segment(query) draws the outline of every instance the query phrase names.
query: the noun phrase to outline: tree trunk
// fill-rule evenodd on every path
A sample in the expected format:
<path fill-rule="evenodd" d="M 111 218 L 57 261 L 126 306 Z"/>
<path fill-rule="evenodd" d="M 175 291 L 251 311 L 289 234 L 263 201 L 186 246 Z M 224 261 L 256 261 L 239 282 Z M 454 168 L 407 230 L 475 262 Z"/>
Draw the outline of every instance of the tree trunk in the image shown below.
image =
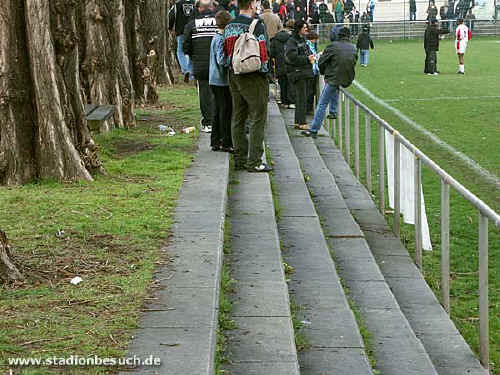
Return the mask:
<path fill-rule="evenodd" d="M 82 66 L 82 73 L 85 84 L 87 100 L 89 104 L 116 104 L 116 110 L 114 120 L 118 127 L 126 127 L 135 126 L 134 107 L 134 91 L 130 75 L 124 23 L 124 9 L 123 0 L 86 0 L 81 2 L 83 22 L 80 22 L 84 32 L 80 34 L 85 44 L 85 51 Z M 108 120 L 103 126 L 102 130 L 108 130 L 112 127 Z"/>
<path fill-rule="evenodd" d="M 37 168 L 33 150 L 33 146 L 35 135 L 35 109 L 33 105 L 33 89 L 30 77 L 30 70 L 26 46 L 24 12 L 24 3 L 17 0 L 0 0 L 0 7 L 0 184 L 14 185 L 28 182 L 37 176 Z"/>
<path fill-rule="evenodd" d="M 18 281 L 23 279 L 23 277 L 17 268 L 10 259 L 10 246 L 7 239 L 6 234 L 0 230 L 0 278 L 3 282 L 7 282 Z"/>
<path fill-rule="evenodd" d="M 84 134 L 79 134 L 77 124 L 83 108 L 78 113 L 74 113 L 68 95 L 80 95 L 80 92 L 70 92 L 71 88 L 66 86 L 62 67 L 56 62 L 56 49 L 53 42 L 49 0 L 26 0 L 26 28 L 31 64 L 31 68 L 37 112 L 37 123 L 38 127 L 35 140 L 35 152 L 38 163 L 39 175 L 43 177 L 53 177 L 60 180 L 67 179 L 78 179 L 93 180 L 85 165 L 77 148 L 85 138 Z M 74 13 L 65 14 L 65 22 L 74 23 Z M 58 55 L 59 63 L 64 64 L 64 56 Z"/>

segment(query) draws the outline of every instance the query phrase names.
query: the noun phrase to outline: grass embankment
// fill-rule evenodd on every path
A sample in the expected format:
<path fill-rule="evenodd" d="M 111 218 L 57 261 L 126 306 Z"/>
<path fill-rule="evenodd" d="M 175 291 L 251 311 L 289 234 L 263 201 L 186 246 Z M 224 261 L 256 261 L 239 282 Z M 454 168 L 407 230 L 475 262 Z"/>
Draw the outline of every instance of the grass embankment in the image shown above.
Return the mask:
<path fill-rule="evenodd" d="M 497 149 L 500 138 L 500 100 L 498 91 L 500 46 L 494 39 L 472 39 L 466 53 L 466 76 L 456 75 L 457 61 L 451 40 L 442 41 L 439 56 L 440 76 L 424 76 L 423 71 L 424 54 L 421 41 L 375 42 L 376 48 L 371 54 L 369 68 L 357 67 L 356 79 L 374 94 L 388 103 L 459 151 L 467 155 L 488 171 L 498 176 L 500 172 L 500 154 Z M 478 318 L 478 211 L 457 193 L 451 190 L 451 204 L 450 245 L 451 251 L 451 315 L 457 327 L 477 354 L 479 349 Z M 500 213 L 500 197 L 497 186 L 484 180 L 473 170 L 462 162 L 457 157 L 431 141 L 419 131 L 403 121 L 391 111 L 371 99 L 355 86 L 350 86 L 349 91 L 384 119 L 462 184 L 496 211 Z M 426 209 L 434 252 L 424 252 L 424 276 L 440 299 L 440 181 L 429 168 L 423 167 L 422 175 Z M 495 374 L 500 373 L 500 231 L 490 224 L 489 239 L 490 351 L 490 364 Z M 378 192 L 377 169 L 377 128 L 372 120 L 372 176 L 373 192 Z M 403 225 L 401 237 L 412 254 L 414 250 L 414 226 Z M 364 116 L 360 112 L 360 131 L 361 179 L 365 184 L 364 149 Z M 353 128 L 351 128 L 351 139 L 353 143 Z M 354 123 L 351 113 L 351 127 Z M 351 143 L 351 153 L 355 149 Z"/>
<path fill-rule="evenodd" d="M 183 180 L 184 170 L 191 162 L 196 140 L 195 134 L 166 137 L 158 128 L 158 124 L 165 123 L 179 131 L 182 127 L 198 125 L 199 115 L 196 90 L 193 86 L 179 86 L 160 90 L 160 106 L 139 108 L 137 128 L 126 130 L 117 129 L 95 137 L 108 176 L 97 175 L 94 182 L 59 183 L 52 181 L 41 181 L 20 187 L 0 188 L 1 203 L 0 226 L 7 234 L 13 245 L 13 258 L 26 278 L 21 284 L 0 286 L 0 373 L 9 372 L 8 358 L 17 357 L 51 358 L 67 358 L 71 355 L 121 358 L 126 356 L 128 344 L 139 317 L 142 305 L 152 285 L 152 274 L 156 266 L 168 262 L 160 250 L 168 236 L 178 191 Z M 13 373 L 34 374 L 66 373 L 79 374 L 110 374 L 119 372 L 117 367 L 35 367 L 12 367 Z M 69 283 L 74 276 L 79 276 L 84 280 L 76 286 Z"/>

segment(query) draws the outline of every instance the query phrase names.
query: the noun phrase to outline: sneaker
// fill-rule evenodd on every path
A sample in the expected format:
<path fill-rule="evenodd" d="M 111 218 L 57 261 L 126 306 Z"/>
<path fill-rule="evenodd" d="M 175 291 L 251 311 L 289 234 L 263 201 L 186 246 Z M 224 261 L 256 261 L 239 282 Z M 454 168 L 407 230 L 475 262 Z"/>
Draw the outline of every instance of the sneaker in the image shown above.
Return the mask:
<path fill-rule="evenodd" d="M 301 132 L 301 134 L 307 137 L 317 138 L 317 132 L 312 132 L 309 130 L 305 130 Z"/>
<path fill-rule="evenodd" d="M 211 133 L 212 132 L 212 128 L 211 126 L 207 126 L 201 125 L 200 131 L 207 133 Z"/>
<path fill-rule="evenodd" d="M 439 75 L 439 73 L 438 72 L 434 72 L 433 75 Z"/>
<path fill-rule="evenodd" d="M 331 113 L 327 115 L 327 119 L 335 119 L 337 118 L 337 114 L 335 113 Z"/>
<path fill-rule="evenodd" d="M 248 172 L 254 173 L 269 172 L 273 170 L 274 169 L 270 166 L 264 163 L 261 163 L 261 164 L 254 167 L 248 168 Z"/>
<path fill-rule="evenodd" d="M 288 107 L 290 109 L 295 109 L 295 107 L 296 109 L 295 104 L 289 104 Z"/>

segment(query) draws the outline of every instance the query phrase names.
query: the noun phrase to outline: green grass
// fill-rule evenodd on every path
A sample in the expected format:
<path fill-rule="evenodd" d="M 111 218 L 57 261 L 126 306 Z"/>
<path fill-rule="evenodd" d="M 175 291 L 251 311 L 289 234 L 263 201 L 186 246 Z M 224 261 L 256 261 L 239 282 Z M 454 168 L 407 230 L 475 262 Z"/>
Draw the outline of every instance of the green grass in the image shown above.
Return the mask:
<path fill-rule="evenodd" d="M 398 99 L 390 104 L 455 148 L 467 155 L 495 175 L 500 175 L 500 154 L 498 150 L 500 135 L 500 98 L 477 98 L 498 95 L 500 45 L 489 38 L 471 40 L 466 55 L 466 76 L 456 75 L 457 61 L 451 40 L 442 41 L 439 54 L 439 76 L 424 76 L 423 71 L 424 53 L 421 41 L 375 42 L 377 48 L 371 53 L 369 68 L 357 68 L 356 79 L 378 97 L 384 99 Z M 451 201 L 450 245 L 451 249 L 451 315 L 457 327 L 477 354 L 478 350 L 478 225 L 477 210 L 463 198 L 452 190 Z M 497 187 L 485 180 L 453 155 L 429 140 L 418 131 L 402 121 L 390 111 L 373 101 L 354 85 L 347 90 L 378 114 L 451 175 L 496 211 L 500 213 L 500 197 Z M 434 252 L 424 252 L 424 276 L 440 299 L 440 181 L 429 168 L 423 167 L 422 176 L 426 207 Z M 489 239 L 490 349 L 490 365 L 494 374 L 500 373 L 500 281 L 498 276 L 500 268 L 500 231 L 490 224 Z M 374 193 L 378 191 L 377 162 L 377 128 L 372 120 L 372 184 Z M 410 252 L 414 253 L 413 226 L 402 225 L 401 238 Z M 364 116 L 360 115 L 360 130 L 361 180 L 366 184 L 364 161 Z M 453 99 L 444 99 L 432 101 L 419 101 L 413 100 L 419 98 L 452 97 L 473 97 L 469 100 Z M 353 142 L 353 126 L 354 122 L 351 105 L 351 141 Z M 351 160 L 353 165 L 355 147 L 351 144 Z M 388 215 L 388 220 L 392 225 L 392 217 Z"/>
<path fill-rule="evenodd" d="M 117 129 L 95 137 L 108 176 L 97 175 L 94 182 L 59 183 L 52 181 L 42 181 L 18 187 L 0 187 L 1 201 L 0 228 L 6 232 L 13 246 L 13 259 L 27 279 L 23 283 L 0 286 L 0 365 L 5 365 L 8 357 L 67 357 L 71 355 L 109 357 L 124 357 L 143 304 L 152 284 L 152 273 L 157 266 L 169 262 L 160 250 L 168 236 L 179 188 L 183 180 L 184 171 L 191 163 L 196 136 L 179 134 L 174 137 L 165 137 L 157 128 L 158 123 L 167 123 L 180 131 L 180 127 L 197 125 L 199 113 L 195 88 L 182 86 L 162 89 L 159 96 L 163 106 L 139 108 L 139 118 L 146 116 L 154 117 L 156 121 L 139 121 L 136 128 L 128 130 Z M 117 367 L 14 369 L 16 373 L 29 374 L 40 373 L 110 374 L 119 371 Z M 84 280 L 78 286 L 70 285 L 69 280 L 78 275 Z M 57 231 L 64 231 L 62 235 L 56 236 Z"/>

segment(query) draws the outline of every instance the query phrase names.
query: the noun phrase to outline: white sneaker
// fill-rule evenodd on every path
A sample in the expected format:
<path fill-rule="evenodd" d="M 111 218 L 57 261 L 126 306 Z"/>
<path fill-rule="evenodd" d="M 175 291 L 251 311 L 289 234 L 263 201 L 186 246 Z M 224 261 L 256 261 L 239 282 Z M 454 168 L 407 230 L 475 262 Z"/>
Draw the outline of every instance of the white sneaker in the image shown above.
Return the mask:
<path fill-rule="evenodd" d="M 212 127 L 210 126 L 205 126 L 201 125 L 200 130 L 201 131 L 207 133 L 211 133 L 212 131 Z"/>
<path fill-rule="evenodd" d="M 288 107 L 290 109 L 295 109 L 295 107 L 296 109 L 295 104 L 289 104 Z"/>

